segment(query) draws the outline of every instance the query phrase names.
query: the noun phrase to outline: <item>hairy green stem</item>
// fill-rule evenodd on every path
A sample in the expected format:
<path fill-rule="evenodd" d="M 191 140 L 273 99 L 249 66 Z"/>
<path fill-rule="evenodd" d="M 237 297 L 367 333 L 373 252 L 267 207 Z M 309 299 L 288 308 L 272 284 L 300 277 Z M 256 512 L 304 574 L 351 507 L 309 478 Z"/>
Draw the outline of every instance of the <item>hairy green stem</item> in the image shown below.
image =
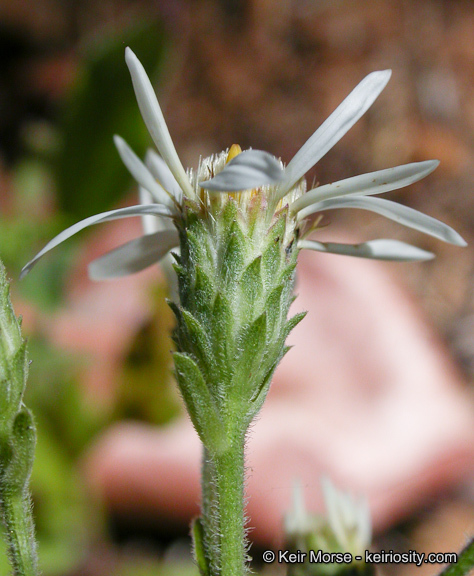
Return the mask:
<path fill-rule="evenodd" d="M 8 493 L 8 490 L 2 490 L 1 496 L 6 535 L 9 551 L 9 556 L 12 564 L 14 576 L 36 576 L 39 574 L 38 567 L 36 545 L 34 535 L 34 521 L 33 523 L 31 500 L 28 491 L 24 492 Z M 2 493 L 7 491 L 7 495 Z"/>
<path fill-rule="evenodd" d="M 201 519 L 203 528 L 204 546 L 206 553 L 206 560 L 210 573 L 214 576 L 216 570 L 219 565 L 220 539 L 220 529 L 218 499 L 218 495 L 216 481 L 216 470 L 215 463 L 211 457 L 207 449 L 203 446 L 202 474 L 201 478 L 202 494 L 202 514 Z"/>
<path fill-rule="evenodd" d="M 244 441 L 231 447 L 222 453 L 207 458 L 203 478 L 203 523 L 208 553 L 212 557 L 208 558 L 211 572 L 210 576 L 241 576 L 247 572 L 246 563 L 247 554 L 246 549 L 244 503 Z"/>

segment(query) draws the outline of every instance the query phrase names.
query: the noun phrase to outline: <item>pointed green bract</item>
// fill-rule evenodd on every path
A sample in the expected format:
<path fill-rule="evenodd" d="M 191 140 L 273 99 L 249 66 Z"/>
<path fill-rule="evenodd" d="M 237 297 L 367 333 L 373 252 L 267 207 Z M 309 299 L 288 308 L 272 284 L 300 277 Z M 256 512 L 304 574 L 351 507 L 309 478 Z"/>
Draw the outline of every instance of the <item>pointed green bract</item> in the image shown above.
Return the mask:
<path fill-rule="evenodd" d="M 209 374 L 212 370 L 212 349 L 208 338 L 202 326 L 199 322 L 191 313 L 186 310 L 181 310 L 181 317 L 184 323 L 180 326 L 181 330 L 181 341 L 186 341 L 189 345 L 189 352 L 191 352 L 196 359 L 202 371 Z"/>
<path fill-rule="evenodd" d="M 200 576 L 209 576 L 209 569 L 205 553 L 204 541 L 204 532 L 201 519 L 196 517 L 192 522 L 191 529 L 193 544 L 194 554 L 195 560 L 199 570 Z"/>
<path fill-rule="evenodd" d="M 176 377 L 187 408 L 192 421 L 203 443 L 208 449 L 214 453 L 221 451 L 227 443 L 222 422 L 212 395 L 195 361 L 190 357 L 180 353 L 175 353 L 174 357 Z"/>
<path fill-rule="evenodd" d="M 36 442 L 36 431 L 32 415 L 27 408 L 23 407 L 20 412 L 16 415 L 13 425 L 10 440 L 11 457 L 4 469 L 2 476 L 2 483 L 13 493 L 20 495 L 24 492 L 27 487 L 33 465 Z"/>

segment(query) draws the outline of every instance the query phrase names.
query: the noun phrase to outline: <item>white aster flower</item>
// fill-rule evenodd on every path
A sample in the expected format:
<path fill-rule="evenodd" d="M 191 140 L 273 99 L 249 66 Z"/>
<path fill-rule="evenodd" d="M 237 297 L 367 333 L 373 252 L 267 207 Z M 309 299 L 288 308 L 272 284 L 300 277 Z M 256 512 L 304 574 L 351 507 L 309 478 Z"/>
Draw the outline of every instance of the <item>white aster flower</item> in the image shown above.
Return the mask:
<path fill-rule="evenodd" d="M 372 537 L 372 532 L 370 512 L 367 500 L 364 498 L 355 498 L 349 493 L 337 489 L 327 477 L 323 477 L 321 483 L 327 514 L 328 524 L 342 549 L 355 555 L 364 555 L 365 550 L 369 549 Z"/>
<path fill-rule="evenodd" d="M 250 150 L 240 153 L 240 148 L 233 147 L 230 152 L 203 160 L 196 174 L 185 170 L 176 152 L 154 91 L 143 67 L 131 49 L 126 48 L 126 57 L 141 114 L 160 155 L 150 150 L 144 164 L 121 138 L 115 135 L 115 143 L 122 160 L 141 188 L 141 204 L 91 216 L 65 230 L 48 243 L 22 270 L 23 277 L 44 254 L 79 231 L 93 224 L 133 216 L 143 216 L 145 235 L 121 246 L 91 263 L 88 271 L 93 279 L 115 278 L 139 271 L 163 259 L 169 251 L 179 245 L 179 236 L 173 222 L 180 218 L 188 202 L 211 213 L 231 194 L 242 205 L 250 205 L 255 194 L 264 194 L 267 224 L 271 223 L 275 212 L 287 205 L 299 248 L 384 260 L 411 261 L 431 259 L 434 254 L 396 240 L 380 239 L 354 245 L 321 242 L 305 239 L 306 219 L 314 214 L 337 208 L 353 208 L 371 211 L 452 244 L 465 247 L 465 242 L 456 231 L 435 219 L 397 203 L 372 196 L 401 188 L 422 179 L 439 165 L 435 160 L 413 163 L 350 178 L 306 191 L 305 174 L 332 148 L 369 108 L 387 84 L 391 74 L 389 70 L 370 73 L 315 132 L 286 166 L 266 151 Z"/>
<path fill-rule="evenodd" d="M 363 498 L 355 498 L 350 494 L 336 488 L 328 477 L 321 478 L 321 484 L 326 512 L 325 516 L 307 511 L 301 483 L 296 480 L 293 486 L 292 508 L 285 516 L 285 532 L 290 541 L 297 541 L 299 546 L 304 546 L 303 542 L 310 546 L 315 546 L 326 552 L 350 552 L 353 556 L 360 555 L 364 556 L 364 552 L 370 548 L 372 536 L 372 530 L 370 512 L 367 500 Z"/>

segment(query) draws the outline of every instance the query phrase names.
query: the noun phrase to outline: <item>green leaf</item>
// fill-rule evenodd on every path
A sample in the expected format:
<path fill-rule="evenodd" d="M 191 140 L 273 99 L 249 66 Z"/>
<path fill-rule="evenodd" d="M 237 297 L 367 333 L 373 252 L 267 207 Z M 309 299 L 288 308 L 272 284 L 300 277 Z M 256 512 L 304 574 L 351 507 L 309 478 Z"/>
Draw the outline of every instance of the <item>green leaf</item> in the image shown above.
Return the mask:
<path fill-rule="evenodd" d="M 216 370 L 218 370 L 223 381 L 228 381 L 232 371 L 231 367 L 233 335 L 234 329 L 234 319 L 228 299 L 222 293 L 218 292 L 215 299 L 211 315 L 211 340 L 214 358 L 216 365 Z"/>
<path fill-rule="evenodd" d="M 286 217 L 279 217 L 279 218 L 270 229 L 268 232 L 267 246 L 264 251 L 262 257 L 262 269 L 264 278 L 267 285 L 271 285 L 280 269 L 283 257 L 282 252 L 284 249 L 282 246 L 286 228 Z"/>
<path fill-rule="evenodd" d="M 263 379 L 259 388 L 251 399 L 252 404 L 252 408 L 249 412 L 249 418 L 248 422 L 250 423 L 260 410 L 265 400 L 271 384 L 271 380 L 275 371 L 282 359 L 291 347 L 287 346 L 283 346 L 276 360 L 268 370 Z"/>
<path fill-rule="evenodd" d="M 190 281 L 191 279 L 189 274 L 186 274 L 186 270 L 182 265 L 174 263 L 172 266 L 177 276 L 177 279 L 179 290 L 180 301 L 184 303 L 186 301 L 186 297 L 190 291 Z"/>
<path fill-rule="evenodd" d="M 183 302 L 183 306 L 192 310 L 195 314 L 206 318 L 212 308 L 215 294 L 214 285 L 210 277 L 200 265 L 196 265 L 195 280 L 194 292 L 189 293 L 191 300 L 187 299 L 187 303 Z"/>
<path fill-rule="evenodd" d="M 302 320 L 306 315 L 308 313 L 305 311 L 298 313 L 292 317 L 286 322 L 285 331 L 285 339 L 289 334 Z"/>
<path fill-rule="evenodd" d="M 283 285 L 282 298 L 281 297 L 282 307 L 286 305 L 286 309 L 285 313 L 287 314 L 290 306 L 296 297 L 294 294 L 294 284 L 296 265 L 296 259 L 295 261 L 285 266 L 285 268 L 281 272 L 277 280 L 278 285 Z"/>
<path fill-rule="evenodd" d="M 204 445 L 208 448 L 210 452 L 216 453 L 226 449 L 228 442 L 223 424 L 219 415 L 218 409 L 201 372 L 199 368 L 192 358 L 185 354 L 176 352 L 173 356 L 175 364 L 175 371 L 180 390 L 187 407 L 191 419 Z"/>
<path fill-rule="evenodd" d="M 191 265 L 198 263 L 202 266 L 206 265 L 214 268 L 215 255 L 211 245 L 210 244 L 210 234 L 206 227 L 199 222 L 193 227 L 193 231 L 188 230 L 186 236 L 187 242 L 189 249 L 189 262 Z"/>
<path fill-rule="evenodd" d="M 262 295 L 263 287 L 261 272 L 261 256 L 258 256 L 247 266 L 243 273 L 239 283 L 241 288 L 243 309 L 245 315 L 249 309 L 255 312 L 255 306 L 258 305 Z"/>
<path fill-rule="evenodd" d="M 2 433 L 0 436 L 0 489 L 3 484 L 4 480 L 3 479 L 6 473 L 13 458 L 13 448 L 11 440 L 9 439 L 9 435 L 8 431 L 2 431 Z"/>
<path fill-rule="evenodd" d="M 29 365 L 27 353 L 27 345 L 25 340 L 16 352 L 11 361 L 11 378 L 10 401 L 11 405 L 15 407 L 15 411 L 19 411 L 22 398 L 25 390 Z"/>
<path fill-rule="evenodd" d="M 3 482 L 6 489 L 10 495 L 15 494 L 21 494 L 25 489 L 29 480 L 34 460 L 36 441 L 36 430 L 31 412 L 24 406 L 21 411 L 16 416 L 12 430 L 11 439 L 11 446 L 12 452 L 10 460 L 3 476 Z"/>
<path fill-rule="evenodd" d="M 205 552 L 204 545 L 204 532 L 202 524 L 201 518 L 197 517 L 192 520 L 191 527 L 191 531 L 193 543 L 193 547 L 195 560 L 199 570 L 201 576 L 209 576 L 210 572 Z"/>
<path fill-rule="evenodd" d="M 8 358 L 3 357 L 1 361 L 3 365 L 1 369 L 5 376 L 0 383 L 1 388 L 0 395 L 0 429 L 6 429 L 11 427 L 16 414 L 20 410 L 22 398 L 24 393 L 28 372 L 28 363 L 26 342 L 24 340 L 12 357 Z"/>
<path fill-rule="evenodd" d="M 230 196 L 222 212 L 220 220 L 222 229 L 226 231 L 230 230 L 233 224 L 238 218 L 238 212 L 236 202 Z"/>
<path fill-rule="evenodd" d="M 163 67 L 167 41 L 163 26 L 152 17 L 124 31 L 123 27 L 111 28 L 107 32 L 95 37 L 94 42 L 90 43 L 84 56 L 82 73 L 77 77 L 65 104 L 62 123 L 63 143 L 55 164 L 56 177 L 60 207 L 77 220 L 92 214 L 102 212 L 122 198 L 128 190 L 132 180 L 119 158 L 112 141 L 112 134 L 117 133 L 123 136 L 140 157 L 151 142 L 137 105 L 129 73 L 124 58 L 124 48 L 129 44 L 138 55 L 153 80 Z"/>
<path fill-rule="evenodd" d="M 279 243 L 274 241 L 268 245 L 262 255 L 262 265 L 264 281 L 266 286 L 270 286 L 275 280 L 275 278 L 280 269 L 282 257 L 281 252 L 283 249 Z"/>
<path fill-rule="evenodd" d="M 266 207 L 264 208 L 262 207 L 263 193 L 253 195 L 250 201 L 250 205 L 247 214 L 247 233 L 249 237 L 259 233 L 259 229 L 261 228 L 262 224 L 265 220 Z M 266 199 L 265 202 L 266 205 Z"/>
<path fill-rule="evenodd" d="M 265 358 L 266 348 L 267 316 L 265 311 L 254 322 L 243 329 L 236 339 L 236 343 L 237 351 L 235 361 L 235 366 L 232 389 L 228 391 L 229 395 L 233 395 L 233 404 L 246 406 L 248 403 L 248 398 L 255 393 L 255 387 L 259 385 L 258 378 L 259 371 Z"/>
<path fill-rule="evenodd" d="M 187 310 L 181 309 L 182 322 L 180 326 L 180 331 L 182 335 L 181 342 L 186 338 L 185 349 L 194 355 L 200 366 L 201 370 L 210 375 L 212 371 L 213 355 L 209 340 L 202 326 L 196 318 Z M 184 334 L 184 326 L 187 328 Z"/>
<path fill-rule="evenodd" d="M 242 272 L 244 266 L 246 250 L 246 239 L 237 221 L 233 221 L 228 234 L 228 239 L 224 249 L 222 260 L 219 267 L 220 273 L 224 281 L 231 289 Z"/>
<path fill-rule="evenodd" d="M 5 435 L 8 436 L 9 431 L 11 424 L 12 417 L 15 413 L 14 409 L 10 401 L 10 383 L 11 377 L 9 369 L 6 375 L 7 377 L 0 380 L 0 438 Z"/>
<path fill-rule="evenodd" d="M 282 320 L 286 317 L 287 307 L 282 304 L 282 296 L 284 285 L 282 284 L 273 289 L 267 299 L 265 305 L 265 309 L 267 313 L 267 340 L 271 341 L 274 337 L 278 337 Z"/>
<path fill-rule="evenodd" d="M 178 349 L 182 349 L 181 344 L 182 346 L 181 336 L 182 334 L 180 328 L 182 320 L 181 308 L 177 304 L 172 301 L 168 299 L 167 303 L 170 308 L 175 316 L 176 320 L 176 324 L 174 329 L 172 332 L 171 337 L 173 341 L 176 345 Z"/>

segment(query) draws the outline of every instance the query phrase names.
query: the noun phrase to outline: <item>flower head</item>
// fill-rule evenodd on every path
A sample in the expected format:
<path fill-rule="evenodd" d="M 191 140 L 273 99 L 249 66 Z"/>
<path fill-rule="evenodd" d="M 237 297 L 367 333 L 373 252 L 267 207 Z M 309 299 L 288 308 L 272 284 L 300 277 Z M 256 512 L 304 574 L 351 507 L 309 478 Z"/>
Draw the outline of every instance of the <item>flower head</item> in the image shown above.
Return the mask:
<path fill-rule="evenodd" d="M 91 263 L 89 270 L 93 279 L 118 277 L 141 270 L 165 257 L 168 252 L 179 244 L 179 235 L 174 225 L 186 211 L 195 211 L 212 220 L 229 200 L 238 204 L 240 214 L 246 219 L 256 204 L 265 212 L 265 225 L 270 225 L 275 214 L 287 206 L 289 227 L 287 233 L 299 248 L 370 258 L 404 261 L 432 259 L 433 254 L 399 241 L 380 239 L 354 245 L 330 243 L 307 239 L 307 234 L 313 230 L 308 224 L 308 216 L 337 208 L 353 208 L 375 212 L 397 222 L 458 246 L 466 244 L 459 234 L 447 225 L 417 211 L 388 200 L 372 197 L 408 185 L 425 177 L 438 166 L 435 160 L 408 164 L 346 179 L 306 191 L 305 175 L 344 135 L 370 107 L 386 85 L 392 73 L 388 70 L 369 74 L 315 132 L 286 166 L 270 154 L 259 150 L 248 150 L 241 153 L 234 146 L 230 151 L 202 160 L 196 173 L 183 167 L 175 149 L 154 91 L 143 67 L 131 49 L 126 48 L 126 57 L 141 114 L 160 155 L 150 150 L 143 164 L 121 137 L 115 136 L 114 140 L 122 160 L 141 188 L 141 204 L 92 216 L 66 229 L 44 247 L 22 270 L 23 277 L 44 254 L 85 227 L 105 221 L 133 216 L 143 216 L 145 235 L 118 248 Z"/>
<path fill-rule="evenodd" d="M 372 535 L 372 531 L 370 513 L 367 500 L 363 497 L 358 499 L 354 497 L 349 493 L 337 489 L 326 476 L 321 482 L 327 514 L 328 524 L 342 549 L 351 552 L 353 555 L 362 554 L 370 547 Z"/>
<path fill-rule="evenodd" d="M 371 518 L 367 500 L 363 498 L 355 498 L 350 494 L 337 489 L 328 478 L 324 477 L 321 481 L 324 503 L 326 510 L 326 515 L 308 512 L 305 505 L 303 491 L 300 482 L 294 482 L 292 509 L 285 514 L 284 525 L 287 542 L 291 549 L 297 549 L 305 552 L 321 550 L 326 553 L 351 553 L 353 561 L 349 568 L 354 568 L 353 573 L 363 574 L 373 574 L 372 566 L 366 566 L 363 560 L 357 560 L 357 556 L 365 557 L 365 551 L 370 549 L 372 534 Z M 327 565 L 309 562 L 305 570 L 294 572 L 299 574 L 332 575 L 346 573 L 347 566 L 335 563 Z"/>

